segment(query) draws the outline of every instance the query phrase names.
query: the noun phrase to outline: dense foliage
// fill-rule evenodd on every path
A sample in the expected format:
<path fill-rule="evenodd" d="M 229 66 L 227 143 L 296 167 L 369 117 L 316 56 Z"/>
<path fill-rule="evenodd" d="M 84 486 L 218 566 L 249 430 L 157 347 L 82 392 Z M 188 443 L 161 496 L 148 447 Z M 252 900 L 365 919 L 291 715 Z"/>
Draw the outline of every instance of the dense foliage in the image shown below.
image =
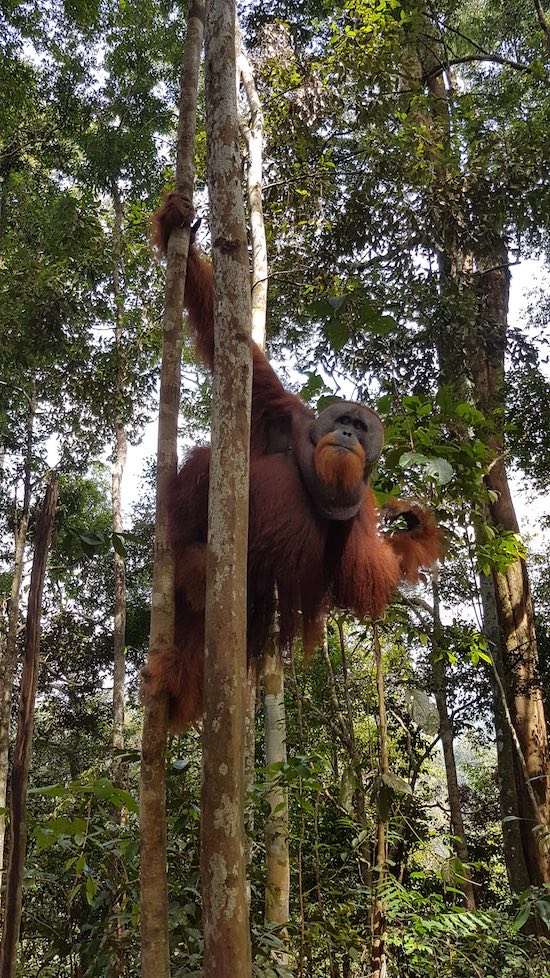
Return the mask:
<path fill-rule="evenodd" d="M 513 743 L 503 707 L 512 662 L 499 671 L 482 588 L 527 558 L 534 596 L 539 665 L 524 695 L 550 701 L 550 601 L 548 519 L 536 494 L 547 491 L 550 454 L 547 267 L 550 218 L 547 173 L 550 160 L 549 27 L 539 4 L 400 0 L 350 0 L 337 7 L 313 0 L 292 5 L 272 0 L 243 6 L 242 25 L 265 115 L 264 205 L 270 264 L 269 353 L 291 386 L 315 406 L 334 393 L 370 402 L 386 423 L 386 447 L 374 481 L 377 494 L 418 497 L 435 508 L 450 545 L 438 578 L 402 591 L 377 629 L 336 615 L 328 621 L 325 648 L 305 664 L 299 648 L 286 654 L 287 760 L 264 768 L 264 716 L 257 712 L 255 775 L 248 794 L 254 975 L 347 978 L 369 974 L 377 907 L 383 907 L 387 974 L 403 978 L 542 978 L 549 974 L 550 881 L 529 863 L 547 852 L 549 827 L 507 806 L 506 777 L 527 792 L 516 757 L 505 770 L 502 733 Z M 148 245 L 150 215 L 173 178 L 179 68 L 187 12 L 171 0 L 36 2 L 3 5 L 0 23 L 0 473 L 0 657 L 8 654 L 15 545 L 29 495 L 26 557 L 15 638 L 18 657 L 23 647 L 28 573 L 44 480 L 54 466 L 62 478 L 42 619 L 40 669 L 30 785 L 19 978 L 93 978 L 139 974 L 139 674 L 147 653 L 154 517 L 150 422 L 156 418 L 163 274 Z M 195 729 L 168 744 L 168 825 L 170 939 L 173 978 L 200 974 L 202 945 L 199 883 L 200 737 Z M 266 783 L 274 780 L 288 793 L 291 892 L 288 928 L 264 924 Z M 123 750 L 112 748 L 114 552 L 126 558 L 126 711 Z M 125 533 L 114 532 L 108 477 L 121 424 L 138 451 L 144 477 L 124 480 Z M 207 438 L 208 389 L 188 345 L 184 363 L 183 440 Z M 538 501 L 519 513 L 536 533 L 528 540 L 495 517 L 494 465 L 503 457 L 513 474 L 513 493 Z M 506 318 L 487 307 L 496 287 L 490 275 L 511 267 L 513 311 Z M 382 648 L 389 768 L 380 767 L 381 715 L 375 653 Z M 197 140 L 198 212 L 205 215 L 203 119 Z M 521 823 L 522 866 L 513 863 L 511 833 Z M 11 716 L 13 742 L 21 671 L 18 658 Z M 385 826 L 385 865 L 376 862 L 376 838 Z M 488 363 L 490 379 L 484 387 L 479 362 Z M 448 742 L 458 782 L 454 793 Z"/>

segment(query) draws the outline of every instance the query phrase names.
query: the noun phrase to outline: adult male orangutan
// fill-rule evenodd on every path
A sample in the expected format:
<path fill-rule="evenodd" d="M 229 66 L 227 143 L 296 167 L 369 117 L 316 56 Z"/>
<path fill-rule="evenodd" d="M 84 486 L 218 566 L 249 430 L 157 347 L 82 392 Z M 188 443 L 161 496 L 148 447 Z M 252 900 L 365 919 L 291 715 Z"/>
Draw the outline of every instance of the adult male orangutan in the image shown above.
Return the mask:
<path fill-rule="evenodd" d="M 374 495 L 369 485 L 370 473 L 383 447 L 383 425 L 374 410 L 354 402 L 338 401 L 317 416 L 299 397 L 287 391 L 258 347 L 253 342 L 253 378 L 250 474 L 250 508 L 248 554 L 248 656 L 262 656 L 278 599 L 281 647 L 290 644 L 301 629 L 306 650 L 311 650 L 320 637 L 324 615 L 333 606 L 348 610 L 358 617 L 379 618 L 399 581 L 416 581 L 420 568 L 432 565 L 440 553 L 442 538 L 430 512 L 416 505 L 394 500 L 384 509 L 384 518 L 390 521 L 402 513 L 407 529 L 382 533 Z M 174 649 L 151 655 L 148 669 L 152 690 L 168 689 L 170 705 L 170 727 L 179 731 L 200 717 L 202 712 L 205 580 L 210 448 L 197 447 L 188 454 L 174 484 L 170 504 L 176 556 L 176 620 Z M 207 367 L 213 368 L 213 286 L 211 265 L 202 258 L 192 242 L 189 253 L 185 300 L 199 355 Z M 193 211 L 183 198 L 172 193 L 155 216 L 155 241 L 165 253 L 172 228 L 192 224 Z"/>

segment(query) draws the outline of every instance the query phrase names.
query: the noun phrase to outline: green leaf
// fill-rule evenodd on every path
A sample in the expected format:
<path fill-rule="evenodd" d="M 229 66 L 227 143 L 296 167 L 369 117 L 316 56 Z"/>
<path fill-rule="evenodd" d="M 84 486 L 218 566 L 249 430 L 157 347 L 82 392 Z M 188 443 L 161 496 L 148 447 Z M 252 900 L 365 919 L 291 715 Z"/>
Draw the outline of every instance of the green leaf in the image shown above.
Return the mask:
<path fill-rule="evenodd" d="M 381 776 L 383 783 L 387 786 L 397 795 L 412 795 L 412 789 L 409 783 L 399 776 L 392 772 L 388 772 Z"/>
<path fill-rule="evenodd" d="M 446 460 L 439 458 L 431 458 L 426 462 L 425 471 L 427 475 L 436 478 L 436 479 L 440 485 L 445 485 L 452 479 L 455 473 L 453 468 Z"/>
<path fill-rule="evenodd" d="M 525 903 L 514 920 L 513 925 L 514 930 L 519 931 L 528 919 L 530 915 L 530 903 Z"/>
<path fill-rule="evenodd" d="M 296 800 L 299 808 L 307 814 L 315 817 L 315 811 L 313 805 L 302 796 L 298 796 Z"/>
<path fill-rule="evenodd" d="M 139 806 L 135 799 L 125 790 L 118 788 L 114 788 L 109 799 L 114 806 L 120 809 L 125 808 L 136 814 L 139 812 Z"/>
<path fill-rule="evenodd" d="M 350 337 L 350 331 L 345 321 L 341 318 L 334 317 L 323 325 L 323 332 L 326 338 L 335 352 L 341 351 Z"/>
<path fill-rule="evenodd" d="M 458 403 L 455 408 L 456 414 L 460 417 L 469 425 L 473 426 L 482 424 L 485 420 L 484 415 L 476 408 L 466 402 Z"/>
<path fill-rule="evenodd" d="M 111 536 L 111 541 L 114 549 L 118 556 L 122 558 L 126 558 L 125 539 L 123 535 L 118 533 L 113 532 Z"/>
<path fill-rule="evenodd" d="M 381 336 L 385 336 L 398 329 L 398 325 L 396 321 L 393 317 L 382 314 L 376 303 L 367 298 L 362 301 L 359 305 L 354 320 L 356 325 L 368 332 Z"/>
<path fill-rule="evenodd" d="M 420 453 L 411 451 L 403 453 L 399 459 L 398 463 L 404 470 L 411 468 L 416 465 L 422 466 L 426 464 L 428 460 L 426 456 Z"/>
<path fill-rule="evenodd" d="M 384 415 L 389 411 L 392 405 L 393 400 L 390 394 L 386 394 L 377 399 L 376 405 L 376 409 L 379 414 Z"/>
<path fill-rule="evenodd" d="M 98 886 L 97 882 L 93 876 L 89 876 L 86 881 L 85 890 L 85 894 L 87 902 L 91 906 L 95 897 L 97 890 Z"/>
<path fill-rule="evenodd" d="M 394 792 L 386 785 L 381 784 L 376 794 L 376 808 L 379 816 L 382 821 L 388 821 L 395 796 Z"/>
<path fill-rule="evenodd" d="M 399 324 L 395 318 L 389 315 L 382 315 L 373 325 L 370 330 L 376 334 L 376 335 L 385 336 L 392 332 L 397 332 L 400 328 Z"/>
<path fill-rule="evenodd" d="M 309 372 L 307 376 L 308 378 L 306 383 L 302 388 L 300 392 L 300 396 L 307 401 L 311 400 L 315 395 L 326 389 L 325 383 L 322 377 L 315 372 Z"/>
<path fill-rule="evenodd" d="M 55 845 L 58 839 L 58 835 L 53 830 L 45 828 L 41 826 L 36 826 L 33 831 L 37 846 L 37 850 L 40 851 Z"/>
<path fill-rule="evenodd" d="M 53 785 L 28 788 L 28 794 L 32 794 L 41 795 L 45 797 L 68 797 L 72 794 L 70 789 L 61 784 L 55 784 Z"/>
<path fill-rule="evenodd" d="M 78 531 L 78 536 L 82 542 L 96 548 L 103 547 L 105 544 L 105 538 L 103 534 L 99 534 L 88 531 Z"/>
<path fill-rule="evenodd" d="M 543 899 L 535 901 L 535 906 L 538 912 L 541 919 L 547 927 L 550 927 L 550 901 Z"/>
<path fill-rule="evenodd" d="M 355 768 L 353 764 L 348 764 L 343 769 L 340 783 L 339 800 L 341 807 L 345 809 L 351 816 L 354 810 L 353 799 L 357 787 L 357 776 Z"/>

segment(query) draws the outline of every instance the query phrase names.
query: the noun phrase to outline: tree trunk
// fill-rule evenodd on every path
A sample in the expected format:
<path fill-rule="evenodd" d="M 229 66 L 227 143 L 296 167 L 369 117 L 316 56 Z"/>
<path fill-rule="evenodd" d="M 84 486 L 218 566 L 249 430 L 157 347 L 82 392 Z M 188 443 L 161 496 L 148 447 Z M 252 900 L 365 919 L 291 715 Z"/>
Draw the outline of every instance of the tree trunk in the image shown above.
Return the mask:
<path fill-rule="evenodd" d="M 447 703 L 447 688 L 445 663 L 442 657 L 441 625 L 439 607 L 439 592 L 437 583 L 434 578 L 433 587 L 434 631 L 434 643 L 432 663 L 432 671 L 435 689 L 435 696 L 439 719 L 439 730 L 444 756 L 451 827 L 456 855 L 464 867 L 464 877 L 461 881 L 465 905 L 468 910 L 475 910 L 475 895 L 468 868 L 469 856 L 460 800 L 456 762 L 454 751 L 454 736 Z"/>
<path fill-rule="evenodd" d="M 550 29 L 541 0 L 534 0 L 534 3 L 540 28 L 544 35 L 546 44 L 547 54 L 550 58 Z"/>
<path fill-rule="evenodd" d="M 264 122 L 263 113 L 252 70 L 244 49 L 241 33 L 238 29 L 237 49 L 238 53 L 237 67 L 245 91 L 250 112 L 249 121 L 241 117 L 240 124 L 247 151 L 247 193 L 250 222 L 252 253 L 252 337 L 261 349 L 265 351 L 266 337 L 266 318 L 268 283 L 268 265 L 262 193 Z"/>
<path fill-rule="evenodd" d="M 263 152 L 264 127 L 262 110 L 251 67 L 245 52 L 240 26 L 236 23 L 236 51 L 238 80 L 244 88 L 250 114 L 249 120 L 241 114 L 238 121 L 247 151 L 247 194 L 252 252 L 252 337 L 258 346 L 265 352 L 266 340 L 267 285 L 268 276 L 267 263 L 267 251 L 262 196 Z M 245 772 L 245 789 L 248 793 L 254 784 L 256 732 L 256 696 L 258 681 L 258 664 L 252 661 L 248 666 L 246 709 Z M 247 836 L 247 866 L 251 863 L 254 814 L 253 805 L 248 805 L 246 814 Z"/>
<path fill-rule="evenodd" d="M 56 510 L 58 493 L 58 480 L 54 475 L 47 488 L 37 523 L 33 562 L 30 581 L 26 625 L 25 645 L 17 730 L 14 749 L 11 780 L 9 813 L 10 817 L 9 854 L 7 867 L 2 945 L 0 955 L 0 978 L 15 978 L 22 907 L 24 871 L 26 851 L 26 806 L 28 779 L 31 754 L 39 657 L 42 598 L 48 555 Z"/>
<path fill-rule="evenodd" d="M 116 181 L 113 181 L 112 193 L 114 208 L 113 259 L 113 288 L 115 307 L 116 396 L 115 421 L 115 458 L 112 476 L 112 518 L 113 532 L 119 539 L 123 531 L 122 516 L 121 485 L 127 454 L 127 442 L 122 411 L 122 401 L 124 390 L 124 368 L 122 344 L 122 335 L 124 315 L 124 302 L 121 277 L 122 263 L 122 231 L 123 209 Z M 113 729 L 112 740 L 114 752 L 121 752 L 124 746 L 126 622 L 126 600 L 125 557 L 114 548 L 114 619 L 113 642 Z M 125 781 L 124 765 L 115 757 L 113 767 L 115 784 L 122 788 Z"/>
<path fill-rule="evenodd" d="M 122 542 L 122 480 L 127 454 L 127 442 L 123 416 L 123 401 L 125 376 L 123 342 L 124 309 L 122 241 L 123 207 L 116 179 L 112 180 L 112 194 L 114 218 L 112 245 L 113 269 L 112 279 L 115 319 L 115 366 L 114 461 L 111 483 L 111 500 L 114 555 L 113 690 L 112 744 L 114 757 L 112 767 L 114 784 L 121 789 L 126 783 L 126 767 L 120 756 L 124 748 L 126 632 L 126 590 L 125 557 L 118 549 Z M 122 975 L 126 972 L 122 943 L 124 928 L 119 923 L 115 931 L 116 939 L 111 964 L 113 975 Z M 113 855 L 110 870 L 114 881 L 120 879 L 121 861 Z M 122 810 L 115 808 L 112 817 L 121 824 L 124 817 Z M 119 915 L 121 907 L 115 896 L 113 913 Z"/>
<path fill-rule="evenodd" d="M 505 865 L 511 890 L 516 893 L 521 893 L 530 886 L 530 881 L 521 822 L 516 774 L 517 760 L 516 751 L 506 713 L 506 705 L 507 697 L 503 698 L 495 677 L 493 677 L 493 712 L 497 753 L 497 763 Z M 480 575 L 480 583 L 483 614 L 484 632 L 489 642 L 495 671 L 500 676 L 501 684 L 505 688 L 506 680 L 501 653 L 500 632 L 492 576 Z"/>
<path fill-rule="evenodd" d="M 375 882 L 373 894 L 372 927 L 371 978 L 383 978 L 386 974 L 386 955 L 385 951 L 386 931 L 385 909 L 382 897 L 382 891 L 386 875 L 386 822 L 378 811 L 377 832 L 374 865 L 374 878 Z M 382 659 L 382 655 L 377 626 L 373 625 L 373 635 L 378 701 L 380 754 L 379 765 L 379 777 L 381 785 L 389 770 L 389 760 L 387 740 L 387 723 Z"/>
<path fill-rule="evenodd" d="M 443 200 L 449 199 L 449 187 L 456 187 L 453 204 L 437 213 L 440 226 L 446 229 L 444 247 L 438 249 L 442 288 L 458 298 L 463 290 L 472 291 L 475 280 L 477 314 L 463 317 L 463 329 L 459 333 L 455 316 L 452 322 L 452 336 L 438 330 L 437 343 L 443 383 L 448 382 L 461 394 L 467 391 L 484 414 L 493 419 L 493 432 L 487 439 L 488 446 L 497 456 L 486 478 L 487 487 L 496 495 L 489 508 L 493 523 L 516 534 L 518 529 L 503 459 L 504 437 L 502 427 L 509 282 L 507 243 L 498 227 L 462 245 L 466 236 L 460 225 L 468 226 L 464 215 L 471 211 L 471 201 L 460 199 L 464 184 L 460 171 L 460 161 L 456 161 L 456 173 L 445 161 L 454 157 L 450 140 L 450 110 L 442 73 L 446 54 L 438 38 L 432 35 L 408 60 L 409 83 L 420 90 L 426 84 L 432 98 L 427 107 L 417 109 L 419 125 L 433 133 L 433 177 L 436 191 L 440 186 Z M 543 839 L 550 829 L 550 792 L 547 730 L 538 674 L 538 655 L 529 582 L 525 562 L 517 559 L 503 574 L 493 573 L 493 594 L 498 626 L 500 648 L 495 658 L 502 663 L 502 672 L 511 679 L 506 686 L 510 716 L 520 749 L 514 757 L 520 827 L 530 880 L 534 885 L 550 881 L 550 849 Z M 508 874 L 521 877 L 516 857 L 514 867 L 508 867 Z M 521 768 L 521 755 L 525 760 L 528 776 L 527 783 Z M 478 226 L 487 227 L 487 214 L 481 214 Z M 435 34 L 426 18 L 426 34 Z M 535 807 L 529 796 L 531 789 L 536 792 Z M 540 830 L 532 832 L 539 817 Z M 488 611 L 488 596 L 486 591 L 484 606 Z M 442 155 L 438 148 L 442 143 L 445 151 Z"/>
<path fill-rule="evenodd" d="M 252 336 L 261 349 L 265 351 L 268 274 L 267 250 L 262 195 L 264 126 L 263 114 L 251 67 L 245 52 L 241 32 L 237 29 L 237 68 L 245 92 L 250 113 L 248 121 L 241 116 L 240 125 L 247 151 L 247 195 L 250 219 L 252 254 Z M 266 850 L 266 874 L 265 921 L 285 928 L 289 918 L 290 872 L 288 841 L 288 792 L 279 786 L 277 775 L 268 786 L 267 798 L 270 809 L 265 828 Z M 273 634 L 263 662 L 265 743 L 266 766 L 286 762 L 286 719 L 284 699 L 284 669 L 282 657 L 278 651 L 274 623 Z M 279 964 L 288 964 L 288 953 L 274 955 Z"/>
<path fill-rule="evenodd" d="M 4 858 L 6 821 L 2 811 L 6 806 L 9 765 L 9 749 L 13 684 L 14 675 L 17 658 L 17 638 L 19 621 L 20 595 L 23 572 L 25 547 L 30 515 L 33 434 L 36 405 L 35 382 L 33 379 L 27 422 L 27 440 L 25 458 L 23 501 L 18 526 L 16 516 L 14 565 L 11 583 L 7 633 L 0 663 L 0 881 L 2 877 Z M 1 905 L 2 889 L 0 885 L 0 909 Z"/>
<path fill-rule="evenodd" d="M 177 468 L 177 438 L 182 337 L 182 316 L 189 237 L 189 229 L 173 230 L 168 244 L 163 323 L 163 346 L 161 374 L 157 462 L 157 486 L 154 565 L 149 654 L 172 647 L 174 639 L 174 558 L 166 503 L 167 487 Z M 143 686 L 144 713 L 142 747 L 140 803 L 141 895 L 141 948 L 142 978 L 167 978 L 170 974 L 167 885 L 165 752 L 166 748 L 167 694 L 151 695 L 145 671 Z M 197 91 L 204 18 L 204 6 L 201 0 L 193 0 L 188 17 L 187 35 L 182 58 L 176 175 L 176 191 L 191 201 L 193 189 Z"/>
<path fill-rule="evenodd" d="M 523 845 L 531 883 L 537 885 L 550 882 L 550 848 L 547 843 L 550 826 L 550 798 L 548 734 L 538 671 L 538 654 L 530 585 L 525 560 L 517 559 L 502 573 L 493 570 L 492 576 L 500 642 L 497 657 L 502 663 L 507 682 L 503 685 L 519 749 L 515 758 L 516 778 Z M 517 534 L 519 528 L 510 492 L 504 460 L 504 436 L 500 427 L 504 404 L 505 361 L 509 288 L 508 250 L 503 237 L 495 235 L 476 262 L 478 297 L 478 315 L 472 340 L 470 365 L 474 381 L 476 404 L 487 415 L 495 418 L 492 434 L 487 438 L 487 445 L 496 455 L 485 479 L 492 496 L 489 506 L 491 521 L 506 531 Z"/>
<path fill-rule="evenodd" d="M 289 917 L 290 873 L 288 834 L 288 791 L 280 782 L 280 769 L 273 774 L 268 773 L 266 799 L 270 809 L 265 822 L 266 866 L 265 919 L 267 924 L 286 927 Z M 286 720 L 284 694 L 284 674 L 283 663 L 275 634 L 266 652 L 264 662 L 265 761 L 267 767 L 286 763 Z M 288 954 L 277 956 L 278 963 L 288 964 Z"/>
<path fill-rule="evenodd" d="M 201 871 L 204 935 L 204 974 L 211 978 L 249 978 L 252 966 L 247 904 L 244 826 L 244 768 L 245 698 L 247 667 L 246 646 L 247 615 L 246 594 L 248 523 L 250 416 L 252 382 L 250 285 L 241 183 L 241 169 L 236 92 L 235 11 L 233 0 L 211 0 L 207 8 L 205 35 L 207 157 L 213 252 L 214 294 L 214 360 L 205 625 L 205 684 L 201 818 Z"/>
<path fill-rule="evenodd" d="M 253 790 L 255 781 L 255 754 L 256 732 L 256 716 L 258 685 L 258 674 L 257 663 L 253 661 L 248 665 L 246 684 L 245 709 L 244 782 L 245 800 Z M 254 835 L 254 816 L 255 810 L 253 801 L 248 800 L 245 807 L 246 848 L 245 855 L 247 868 L 251 866 L 253 857 Z M 250 881 L 247 880 L 247 899 L 249 908 L 251 900 L 251 890 Z"/>

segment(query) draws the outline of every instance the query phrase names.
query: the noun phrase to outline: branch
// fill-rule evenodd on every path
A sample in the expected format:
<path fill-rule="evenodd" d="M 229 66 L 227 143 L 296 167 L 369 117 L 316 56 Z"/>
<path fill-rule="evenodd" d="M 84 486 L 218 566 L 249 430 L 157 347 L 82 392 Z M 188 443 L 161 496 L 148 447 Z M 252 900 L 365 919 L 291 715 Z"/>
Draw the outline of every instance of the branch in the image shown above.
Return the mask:
<path fill-rule="evenodd" d="M 340 737 L 352 756 L 354 753 L 354 747 L 352 739 L 348 733 L 337 695 L 334 674 L 328 648 L 328 633 L 325 624 L 324 636 L 322 645 L 323 655 L 326 664 L 329 693 L 337 724 L 340 730 Z"/>
<path fill-rule="evenodd" d="M 475 54 L 477 55 L 466 56 L 449 60 L 445 65 L 441 64 L 437 66 L 423 77 L 426 82 L 440 75 L 448 68 L 459 65 L 477 62 L 483 62 L 499 64 L 522 72 L 532 73 L 532 68 L 528 65 L 513 61 L 496 54 Z"/>
<path fill-rule="evenodd" d="M 550 29 L 540 0 L 534 0 L 535 7 L 539 24 L 545 36 L 547 49 L 550 57 Z"/>
<path fill-rule="evenodd" d="M 446 24 L 446 29 L 464 40 L 478 51 L 485 57 L 478 60 L 482 60 L 487 59 L 491 60 L 502 59 L 497 62 L 519 70 L 531 71 L 530 67 L 514 61 L 505 59 L 498 55 L 494 55 L 470 37 L 466 35 L 456 28 Z M 474 56 L 470 56 L 468 60 L 476 60 Z M 460 63 L 458 59 L 456 63 Z"/>

